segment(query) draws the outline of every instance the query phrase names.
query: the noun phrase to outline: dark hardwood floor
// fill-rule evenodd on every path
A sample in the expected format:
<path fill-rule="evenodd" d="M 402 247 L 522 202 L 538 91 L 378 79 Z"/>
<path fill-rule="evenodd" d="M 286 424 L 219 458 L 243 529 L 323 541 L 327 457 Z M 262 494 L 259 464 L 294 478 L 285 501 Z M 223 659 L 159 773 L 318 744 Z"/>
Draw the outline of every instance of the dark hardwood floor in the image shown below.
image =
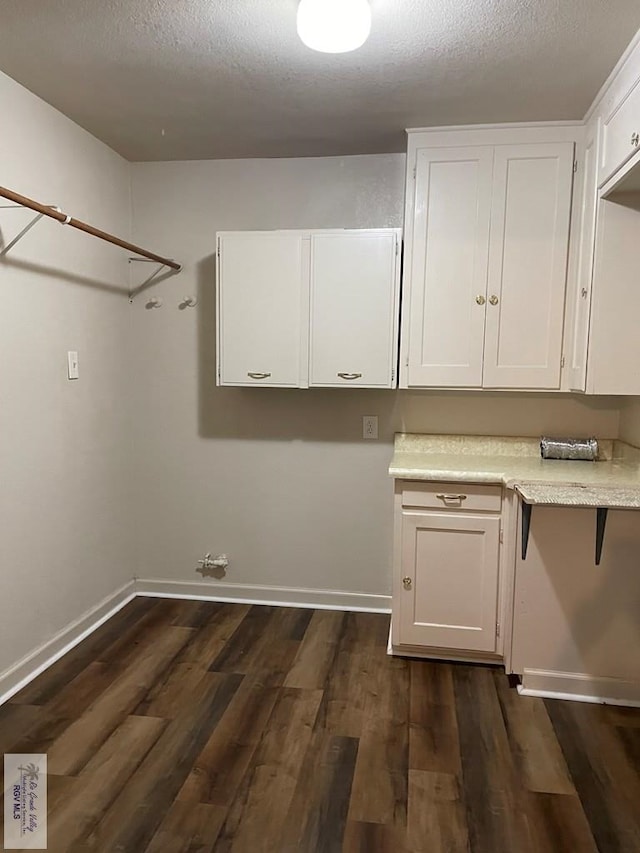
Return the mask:
<path fill-rule="evenodd" d="M 391 658 L 386 653 L 388 616 L 138 598 L 0 709 L 1 752 L 47 752 L 49 773 L 49 851 L 159 853 L 341 851 L 352 853 L 458 853 L 640 853 L 640 711 L 520 697 L 498 668 Z"/>

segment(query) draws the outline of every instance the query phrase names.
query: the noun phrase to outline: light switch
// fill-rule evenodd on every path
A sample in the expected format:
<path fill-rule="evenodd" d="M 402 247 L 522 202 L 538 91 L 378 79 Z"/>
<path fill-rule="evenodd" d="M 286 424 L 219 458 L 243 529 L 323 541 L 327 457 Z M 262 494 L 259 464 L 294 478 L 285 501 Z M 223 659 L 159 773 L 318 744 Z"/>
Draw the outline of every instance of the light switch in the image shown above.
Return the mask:
<path fill-rule="evenodd" d="M 79 379 L 79 368 L 78 351 L 68 351 L 67 355 L 68 359 L 68 380 Z"/>

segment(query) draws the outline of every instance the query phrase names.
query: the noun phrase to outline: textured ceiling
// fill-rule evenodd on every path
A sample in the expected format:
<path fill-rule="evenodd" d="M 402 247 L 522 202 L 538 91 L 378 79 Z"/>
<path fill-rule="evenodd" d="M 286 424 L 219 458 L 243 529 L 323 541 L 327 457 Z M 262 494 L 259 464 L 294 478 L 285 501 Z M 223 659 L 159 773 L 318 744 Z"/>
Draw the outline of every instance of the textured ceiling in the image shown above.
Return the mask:
<path fill-rule="evenodd" d="M 131 160 L 149 160 L 326 155 L 399 151 L 405 149 L 404 127 L 448 124 L 582 118 L 592 99 L 640 25 L 639 0 L 372 0 L 373 30 L 368 44 L 354 53 L 335 56 L 312 52 L 300 43 L 295 32 L 296 0 L 0 0 L 0 68 Z"/>

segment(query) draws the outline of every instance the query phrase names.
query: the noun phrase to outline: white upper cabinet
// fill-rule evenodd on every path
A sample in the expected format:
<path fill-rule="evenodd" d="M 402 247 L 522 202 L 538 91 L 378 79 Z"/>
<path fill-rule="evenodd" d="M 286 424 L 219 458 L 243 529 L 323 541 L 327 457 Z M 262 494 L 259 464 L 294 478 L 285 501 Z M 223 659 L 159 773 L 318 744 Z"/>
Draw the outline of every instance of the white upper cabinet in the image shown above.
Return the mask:
<path fill-rule="evenodd" d="M 400 386 L 407 387 L 526 389 L 558 389 L 560 385 L 575 140 L 580 139 L 583 129 L 573 126 L 542 126 L 538 127 L 418 131 L 409 133 L 404 287 Z"/>
<path fill-rule="evenodd" d="M 307 312 L 306 287 L 309 250 L 309 241 L 299 232 L 247 232 L 219 234 L 218 283 L 218 363 L 220 384 L 298 387 L 303 379 L 304 367 L 301 355 L 306 333 L 306 319 L 303 332 L 303 319 Z"/>
<path fill-rule="evenodd" d="M 394 387 L 396 366 L 400 254 L 400 232 L 372 230 L 313 234 L 311 238 L 310 357 L 309 386 Z"/>
<path fill-rule="evenodd" d="M 571 357 L 569 383 L 571 389 L 599 395 L 640 395 L 640 336 L 637 331 L 640 312 L 640 289 L 637 284 L 640 265 L 640 39 L 635 39 L 590 110 L 586 139 L 587 149 L 582 180 L 584 191 L 578 240 L 580 255 L 574 300 L 573 337 L 569 350 Z"/>
<path fill-rule="evenodd" d="M 227 232 L 218 234 L 218 385 L 286 387 L 396 387 L 401 230 L 397 229 L 368 230 L 241 232 Z"/>
<path fill-rule="evenodd" d="M 422 148 L 417 151 L 412 245 L 410 279 L 408 322 L 409 329 L 408 386 L 481 387 L 482 373 L 493 160 L 493 148 L 480 147 Z"/>
<path fill-rule="evenodd" d="M 599 174 L 599 184 L 602 185 L 612 177 L 616 171 L 640 150 L 640 79 L 637 79 L 634 86 L 617 102 L 603 119 L 602 128 L 602 147 L 601 162 Z"/>
<path fill-rule="evenodd" d="M 490 388 L 529 388 L 556 389 L 560 384 L 565 294 L 574 155 L 574 143 L 499 145 L 495 150 L 488 283 L 488 295 L 483 385 Z"/>
<path fill-rule="evenodd" d="M 587 389 L 589 393 L 604 395 L 640 395 L 640 336 L 639 332 L 640 294 L 638 275 L 640 268 L 640 193 L 621 197 L 612 196 L 599 201 L 593 286 L 593 301 L 590 327 Z"/>

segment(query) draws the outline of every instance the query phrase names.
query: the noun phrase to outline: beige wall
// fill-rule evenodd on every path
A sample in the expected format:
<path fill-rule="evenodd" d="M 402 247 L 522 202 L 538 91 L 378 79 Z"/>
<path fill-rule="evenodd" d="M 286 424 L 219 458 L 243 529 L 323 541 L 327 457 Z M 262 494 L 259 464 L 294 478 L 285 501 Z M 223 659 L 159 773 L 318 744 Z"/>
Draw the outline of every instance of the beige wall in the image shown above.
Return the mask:
<path fill-rule="evenodd" d="M 126 401 L 129 304 L 126 297 L 127 261 L 123 252 L 44 219 L 0 263 L 0 618 L 0 672 L 72 622 L 131 577 L 130 496 L 128 486 L 130 436 Z M 1 184 L 45 202 L 57 204 L 74 215 L 126 236 L 130 229 L 129 166 L 105 146 L 4 75 L 0 74 L 0 109 L 4 118 L 0 135 Z M 30 220 L 31 212 L 0 210 L 0 233 L 5 244 Z M 66 351 L 79 350 L 81 378 L 73 383 L 66 380 Z"/>
<path fill-rule="evenodd" d="M 136 510 L 139 576 L 200 581 L 195 562 L 207 551 L 227 552 L 232 560 L 227 579 L 231 582 L 386 593 L 390 590 L 392 487 L 387 475 L 393 431 L 409 431 L 539 435 L 543 432 L 614 437 L 618 431 L 618 400 L 563 395 L 242 389 L 215 388 L 215 230 L 245 229 L 398 226 L 402 224 L 404 167 L 402 154 L 365 157 L 137 164 L 133 168 L 134 236 L 139 241 L 167 249 L 185 264 L 184 272 L 148 291 L 165 299 L 162 309 L 147 310 L 145 296 L 136 301 L 133 311 L 135 349 L 133 419 L 136 450 Z M 361 441 L 361 416 L 372 413 L 380 417 L 380 442 Z M 185 295 L 198 295 L 197 309 L 178 309 Z"/>
<path fill-rule="evenodd" d="M 394 430 L 533 435 L 541 432 L 618 434 L 617 401 L 553 395 L 216 389 L 215 380 L 214 244 L 218 229 L 397 226 L 402 222 L 404 159 L 401 155 L 323 159 L 144 164 L 132 166 L 8 78 L 0 74 L 0 105 L 11 118 L 0 137 L 2 183 L 126 237 L 130 223 L 130 173 L 133 177 L 135 239 L 184 261 L 185 271 L 147 291 L 164 298 L 164 307 L 149 311 L 145 294 L 129 306 L 127 254 L 47 220 L 40 223 L 0 264 L 0 579 L 0 672 L 72 622 L 134 575 L 200 581 L 194 565 L 206 550 L 231 554 L 230 582 L 388 593 L 393 491 L 386 473 Z M 28 212 L 0 210 L 0 230 L 5 243 L 30 219 Z M 362 414 L 380 417 L 380 441 L 364 442 L 360 439 Z M 76 383 L 66 380 L 66 350 L 79 350 L 81 377 Z M 184 295 L 198 295 L 197 309 L 178 309 Z M 141 264 L 133 269 L 136 283 L 147 273 Z"/>
<path fill-rule="evenodd" d="M 620 438 L 625 441 L 637 447 L 640 447 L 640 398 L 632 397 L 625 401 L 621 410 L 620 427 Z"/>
<path fill-rule="evenodd" d="M 517 558 L 512 669 L 521 674 L 527 670 L 543 673 L 580 673 L 605 681 L 593 689 L 578 681 L 567 688 L 547 680 L 547 689 L 613 697 L 619 685 L 607 684 L 608 679 L 618 679 L 636 684 L 629 695 L 637 700 L 640 672 L 638 602 L 640 598 L 640 574 L 637 569 L 640 550 L 640 532 L 635 512 L 614 511 L 609 512 L 601 564 L 596 567 L 594 557 L 596 510 L 537 507 L 532 512 L 530 541 L 526 561 Z"/>

